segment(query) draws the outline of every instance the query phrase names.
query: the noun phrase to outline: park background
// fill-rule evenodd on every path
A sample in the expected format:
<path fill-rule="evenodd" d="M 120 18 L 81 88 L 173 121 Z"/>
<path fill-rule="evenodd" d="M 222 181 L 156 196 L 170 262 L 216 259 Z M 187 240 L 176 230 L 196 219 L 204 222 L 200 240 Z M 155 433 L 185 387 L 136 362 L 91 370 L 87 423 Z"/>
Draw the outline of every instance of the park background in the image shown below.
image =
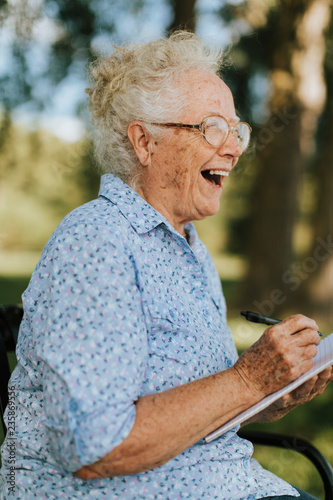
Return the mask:
<path fill-rule="evenodd" d="M 220 212 L 215 216 L 195 224 L 200 236 L 210 251 L 221 277 L 227 301 L 229 322 L 237 346 L 240 352 L 256 340 L 265 328 L 247 323 L 239 317 L 239 310 L 248 309 L 279 318 L 298 312 L 314 317 L 323 333 L 328 334 L 333 328 L 333 47 L 332 0 L 11 0 L 7 2 L 1 0 L 0 8 L 0 304 L 19 303 L 43 247 L 60 220 L 73 208 L 97 196 L 99 181 L 93 158 L 91 126 L 84 89 L 89 86 L 86 76 L 87 65 L 100 54 L 111 53 L 113 43 L 142 42 L 158 38 L 179 27 L 194 31 L 208 42 L 225 48 L 226 58 L 221 75 L 233 91 L 237 113 L 253 127 L 253 139 L 250 147 L 225 183 Z M 321 397 L 295 410 L 279 422 L 263 425 L 267 430 L 292 433 L 308 438 L 333 462 L 333 441 L 332 418 L 333 388 L 329 387 Z M 290 452 L 258 449 L 257 458 L 272 471 L 323 499 L 319 478 L 306 459 L 300 459 Z"/>

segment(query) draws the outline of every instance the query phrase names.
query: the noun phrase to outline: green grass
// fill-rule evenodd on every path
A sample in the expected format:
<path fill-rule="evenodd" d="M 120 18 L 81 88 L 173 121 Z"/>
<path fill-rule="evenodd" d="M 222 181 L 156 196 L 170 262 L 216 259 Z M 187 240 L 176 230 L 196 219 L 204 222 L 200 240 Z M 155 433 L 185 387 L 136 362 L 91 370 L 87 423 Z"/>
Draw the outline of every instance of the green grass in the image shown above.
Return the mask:
<path fill-rule="evenodd" d="M 321 479 L 319 474 L 314 466 L 307 458 L 300 454 L 286 449 L 274 448 L 270 449 L 264 446 L 256 446 L 254 456 L 264 468 L 270 471 L 284 480 L 322 500 L 325 498 L 325 494 Z"/>
<path fill-rule="evenodd" d="M 27 287 L 31 277 L 22 276 L 24 277 L 16 276 L 14 277 L 0 276 L 0 304 L 17 304 L 21 303 L 21 296 L 24 291 Z"/>
<path fill-rule="evenodd" d="M 333 383 L 331 383 L 322 395 L 303 405 L 294 410 L 277 422 L 258 424 L 251 424 L 246 428 L 276 433 L 286 434 L 303 438 L 309 441 L 321 451 L 326 458 L 333 464 L 333 436 L 332 419 Z M 325 496 L 321 478 L 315 468 L 308 459 L 298 453 L 284 449 L 256 446 L 254 456 L 264 467 L 285 480 L 323 500 Z M 265 326 L 247 322 L 240 316 L 238 311 L 230 311 L 228 322 L 232 332 L 239 354 L 258 339 L 266 327 Z M 236 282 L 229 282 L 227 287 L 223 287 L 228 301 L 228 291 L 232 297 L 235 292 Z"/>
<path fill-rule="evenodd" d="M 251 424 L 246 428 L 276 433 L 286 434 L 303 438 L 308 440 L 321 451 L 331 464 L 333 464 L 333 441 L 332 418 L 333 383 L 331 383 L 320 397 L 314 399 L 310 402 L 298 407 L 283 418 L 276 422 L 261 424 Z M 324 499 L 324 492 L 321 479 L 315 468 L 308 459 L 298 453 L 284 449 L 256 446 L 255 457 L 261 464 L 261 465 L 285 480 L 321 499 Z"/>

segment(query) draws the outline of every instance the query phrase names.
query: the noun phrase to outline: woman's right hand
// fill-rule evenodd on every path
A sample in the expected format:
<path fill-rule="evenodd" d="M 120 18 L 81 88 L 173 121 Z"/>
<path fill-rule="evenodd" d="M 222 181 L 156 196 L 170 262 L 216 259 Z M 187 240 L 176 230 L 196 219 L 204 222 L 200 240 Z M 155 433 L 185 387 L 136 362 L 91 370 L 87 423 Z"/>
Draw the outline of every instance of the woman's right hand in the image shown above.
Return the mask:
<path fill-rule="evenodd" d="M 267 395 L 280 389 L 299 377 L 313 366 L 312 358 L 316 355 L 317 349 L 320 339 L 318 332 L 318 327 L 314 320 L 299 314 L 290 317 L 280 323 L 266 329 L 260 339 L 243 353 L 235 364 L 234 367 L 248 389 L 261 399 Z"/>
<path fill-rule="evenodd" d="M 257 402 L 270 393 L 279 389 L 312 367 L 312 358 L 316 353 L 316 346 L 319 342 L 317 327 L 314 321 L 301 315 L 297 315 L 267 329 L 259 340 L 242 355 L 233 367 L 164 391 L 143 396 L 136 401 L 136 418 L 130 434 L 104 457 L 94 463 L 83 467 L 74 474 L 81 479 L 86 480 L 98 478 L 139 473 L 161 465 L 177 455 L 205 436 Z"/>

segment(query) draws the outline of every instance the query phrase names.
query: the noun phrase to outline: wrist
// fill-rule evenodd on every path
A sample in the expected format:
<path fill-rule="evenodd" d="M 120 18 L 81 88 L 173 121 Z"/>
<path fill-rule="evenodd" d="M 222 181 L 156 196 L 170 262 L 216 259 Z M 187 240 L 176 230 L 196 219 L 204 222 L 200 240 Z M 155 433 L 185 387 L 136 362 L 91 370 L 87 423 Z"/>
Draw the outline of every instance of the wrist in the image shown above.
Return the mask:
<path fill-rule="evenodd" d="M 239 359 L 232 368 L 233 368 L 238 385 L 239 384 L 244 400 L 244 402 L 250 406 L 262 400 L 268 394 L 263 383 L 256 383 L 253 381 L 253 377 L 251 377 L 251 373 L 253 370 L 244 359 L 239 358 Z"/>

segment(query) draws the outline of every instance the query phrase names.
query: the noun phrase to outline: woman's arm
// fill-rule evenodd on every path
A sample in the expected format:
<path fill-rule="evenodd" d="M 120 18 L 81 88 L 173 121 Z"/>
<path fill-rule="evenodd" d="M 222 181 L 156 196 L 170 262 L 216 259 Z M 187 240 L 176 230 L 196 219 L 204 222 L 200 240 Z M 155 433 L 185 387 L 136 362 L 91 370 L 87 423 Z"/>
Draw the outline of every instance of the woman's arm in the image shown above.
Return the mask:
<path fill-rule="evenodd" d="M 177 455 L 212 431 L 269 394 L 278 390 L 311 368 L 312 358 L 316 353 L 316 346 L 319 342 L 318 328 L 314 321 L 301 315 L 297 315 L 267 329 L 259 340 L 242 355 L 233 367 L 224 371 L 163 392 L 141 397 L 136 404 L 136 418 L 133 428 L 124 441 L 105 456 L 91 465 L 86 465 L 76 472 L 76 476 L 86 480 L 139 473 L 161 465 Z"/>
<path fill-rule="evenodd" d="M 108 477 L 138 473 L 161 465 L 180 453 L 203 437 L 208 433 L 250 405 L 253 397 L 252 395 L 241 397 L 246 390 L 235 369 L 231 368 L 223 372 L 159 393 L 141 397 L 136 403 L 136 417 L 134 425 L 128 437 L 108 454 L 96 463 L 82 468 L 75 474 L 81 479 L 91 479 L 99 477 Z"/>

